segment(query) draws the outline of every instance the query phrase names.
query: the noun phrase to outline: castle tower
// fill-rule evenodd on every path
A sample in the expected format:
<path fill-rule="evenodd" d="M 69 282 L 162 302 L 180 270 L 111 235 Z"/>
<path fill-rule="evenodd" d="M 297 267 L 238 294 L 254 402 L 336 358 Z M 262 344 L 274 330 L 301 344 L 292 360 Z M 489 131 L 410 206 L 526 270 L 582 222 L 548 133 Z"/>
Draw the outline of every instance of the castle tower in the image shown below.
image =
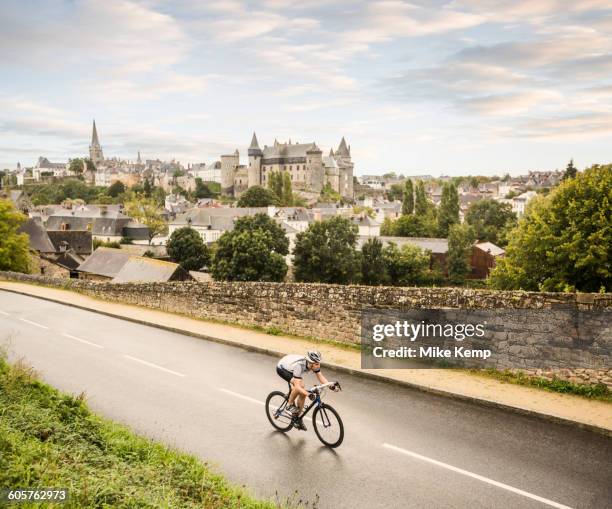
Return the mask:
<path fill-rule="evenodd" d="M 307 166 L 307 173 L 309 178 L 308 187 L 310 192 L 320 193 L 323 188 L 324 182 L 324 170 L 322 156 L 322 152 L 314 142 L 311 147 L 306 152 Z"/>
<path fill-rule="evenodd" d="M 348 146 L 344 137 L 342 137 L 339 147 L 335 153 L 335 157 L 338 163 L 339 169 L 339 193 L 346 198 L 352 199 L 354 194 L 353 187 L 353 168 L 354 166 L 351 157 L 350 150 L 350 146 Z"/>
<path fill-rule="evenodd" d="M 250 187 L 261 184 L 261 160 L 263 154 L 258 144 L 258 141 L 254 132 L 251 143 L 248 150 L 248 157 L 249 161 L 248 168 L 248 187 Z"/>
<path fill-rule="evenodd" d="M 101 146 L 100 146 L 95 120 L 93 122 L 93 126 L 91 143 L 89 146 L 89 151 L 90 159 L 94 164 L 96 166 L 104 161 L 104 158 Z"/>
<path fill-rule="evenodd" d="M 221 156 L 221 183 L 222 193 L 226 195 L 233 195 L 234 178 L 236 169 L 239 165 L 239 151 L 237 150 L 232 154 Z"/>

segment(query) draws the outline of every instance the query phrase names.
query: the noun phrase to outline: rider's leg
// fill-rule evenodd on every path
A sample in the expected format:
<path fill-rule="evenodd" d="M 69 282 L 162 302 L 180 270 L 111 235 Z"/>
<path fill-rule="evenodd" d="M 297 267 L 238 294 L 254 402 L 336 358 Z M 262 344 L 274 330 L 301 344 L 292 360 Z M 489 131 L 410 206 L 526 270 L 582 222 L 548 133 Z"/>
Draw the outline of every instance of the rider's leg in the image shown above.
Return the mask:
<path fill-rule="evenodd" d="M 288 400 L 288 404 L 290 405 L 294 404 L 294 402 L 299 394 L 299 387 L 303 387 L 303 381 L 300 379 L 292 378 L 291 382 L 292 388 L 291 393 Z"/>
<path fill-rule="evenodd" d="M 305 397 L 303 394 L 299 394 L 297 398 L 297 405 L 300 410 L 300 414 L 302 412 L 304 407 L 305 401 Z"/>

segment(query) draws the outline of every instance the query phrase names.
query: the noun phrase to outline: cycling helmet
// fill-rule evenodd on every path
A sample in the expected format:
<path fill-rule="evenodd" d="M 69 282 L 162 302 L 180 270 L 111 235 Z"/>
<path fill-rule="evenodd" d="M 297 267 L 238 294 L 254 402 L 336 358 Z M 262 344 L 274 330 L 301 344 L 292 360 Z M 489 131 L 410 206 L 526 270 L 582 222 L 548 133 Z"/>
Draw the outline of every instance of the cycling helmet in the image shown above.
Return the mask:
<path fill-rule="evenodd" d="M 322 356 L 320 352 L 318 351 L 308 351 L 306 357 L 309 361 L 313 363 L 317 363 L 317 364 L 321 362 Z"/>

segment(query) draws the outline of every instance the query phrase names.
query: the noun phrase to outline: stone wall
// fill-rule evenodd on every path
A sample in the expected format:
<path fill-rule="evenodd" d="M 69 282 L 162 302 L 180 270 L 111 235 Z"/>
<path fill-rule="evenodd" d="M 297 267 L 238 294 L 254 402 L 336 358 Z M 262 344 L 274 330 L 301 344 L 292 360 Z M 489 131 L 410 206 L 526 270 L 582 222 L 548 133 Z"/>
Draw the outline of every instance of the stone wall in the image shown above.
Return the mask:
<path fill-rule="evenodd" d="M 28 282 L 72 290 L 104 300 L 137 305 L 200 318 L 278 330 L 291 334 L 354 344 L 360 343 L 362 309 L 398 310 L 425 309 L 431 308 L 488 310 L 497 309 L 541 309 L 612 310 L 612 294 L 598 294 L 550 293 L 449 288 L 370 287 L 366 286 L 284 283 L 188 282 L 124 284 L 78 280 L 69 280 L 4 272 L 0 272 L 0 279 Z M 560 371 L 564 378 L 571 378 L 575 381 L 602 382 L 612 387 L 612 367 L 606 359 L 605 369 Z M 587 340 L 579 346 L 584 356 L 601 355 L 601 339 L 597 349 Z M 557 348 L 554 342 L 543 338 L 547 348 Z M 608 353 L 612 345 L 606 343 Z M 550 372 L 542 371 L 544 377 Z"/>

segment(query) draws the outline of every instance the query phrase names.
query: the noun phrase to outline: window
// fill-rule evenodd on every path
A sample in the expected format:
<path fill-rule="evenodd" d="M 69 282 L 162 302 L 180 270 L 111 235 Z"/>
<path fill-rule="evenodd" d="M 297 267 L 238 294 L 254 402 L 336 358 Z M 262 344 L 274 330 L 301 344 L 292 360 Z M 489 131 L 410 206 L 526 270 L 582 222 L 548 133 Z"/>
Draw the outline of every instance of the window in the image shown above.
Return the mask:
<path fill-rule="evenodd" d="M 292 171 L 292 165 L 290 165 L 289 168 L 290 171 Z"/>

